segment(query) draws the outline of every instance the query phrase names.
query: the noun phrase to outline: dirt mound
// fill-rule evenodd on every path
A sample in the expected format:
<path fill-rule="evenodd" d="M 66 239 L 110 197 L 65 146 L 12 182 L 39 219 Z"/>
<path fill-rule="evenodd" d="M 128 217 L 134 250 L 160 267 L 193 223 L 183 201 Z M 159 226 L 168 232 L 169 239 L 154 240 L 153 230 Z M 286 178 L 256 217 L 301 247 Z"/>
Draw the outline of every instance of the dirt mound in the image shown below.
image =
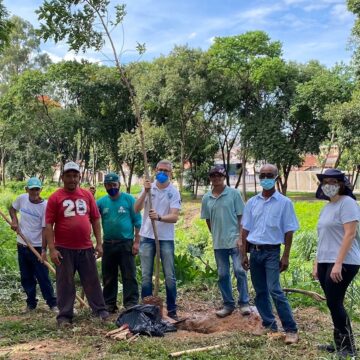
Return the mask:
<path fill-rule="evenodd" d="M 253 307 L 250 316 L 242 316 L 239 310 L 235 310 L 230 316 L 223 318 L 218 318 L 215 313 L 215 311 L 206 315 L 202 314 L 196 315 L 189 313 L 181 313 L 181 318 L 187 319 L 176 326 L 181 330 L 183 330 L 207 334 L 229 331 L 227 332 L 241 331 L 253 334 L 261 334 L 263 330 L 260 318 L 255 308 Z"/>

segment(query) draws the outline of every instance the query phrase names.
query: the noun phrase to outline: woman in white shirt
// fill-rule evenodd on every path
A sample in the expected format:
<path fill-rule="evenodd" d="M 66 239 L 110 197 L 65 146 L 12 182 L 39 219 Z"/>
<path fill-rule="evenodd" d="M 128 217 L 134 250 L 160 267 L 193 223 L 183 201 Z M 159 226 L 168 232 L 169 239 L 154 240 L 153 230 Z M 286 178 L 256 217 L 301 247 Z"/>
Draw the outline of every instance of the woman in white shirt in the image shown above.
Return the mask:
<path fill-rule="evenodd" d="M 360 209 L 352 192 L 351 184 L 342 172 L 336 169 L 327 169 L 324 173 L 316 175 L 321 182 L 315 196 L 320 199 L 325 199 L 329 201 L 321 211 L 318 223 L 318 242 L 317 253 L 313 271 L 314 278 L 318 279 L 325 294 L 328 308 L 329 308 L 334 326 L 334 345 L 319 346 L 329 352 L 337 352 L 339 357 L 345 359 L 349 356 L 356 356 L 356 348 L 350 320 L 344 307 L 344 298 L 348 287 L 360 269 L 360 239 L 358 229 L 358 225 L 360 218 Z"/>

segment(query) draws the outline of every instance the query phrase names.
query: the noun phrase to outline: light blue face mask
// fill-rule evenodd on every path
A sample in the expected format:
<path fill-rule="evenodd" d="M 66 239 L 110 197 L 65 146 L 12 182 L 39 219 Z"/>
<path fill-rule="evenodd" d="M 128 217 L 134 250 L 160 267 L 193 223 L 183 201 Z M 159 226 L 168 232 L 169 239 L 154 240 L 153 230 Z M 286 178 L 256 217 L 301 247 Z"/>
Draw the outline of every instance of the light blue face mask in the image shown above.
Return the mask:
<path fill-rule="evenodd" d="M 156 175 L 156 180 L 161 184 L 162 184 L 168 181 L 169 180 L 169 176 L 166 173 L 162 172 L 158 172 Z"/>
<path fill-rule="evenodd" d="M 260 182 L 261 187 L 265 190 L 269 190 L 273 188 L 274 187 L 276 182 L 276 178 L 272 179 L 269 179 L 265 178 L 267 179 L 262 179 Z"/>

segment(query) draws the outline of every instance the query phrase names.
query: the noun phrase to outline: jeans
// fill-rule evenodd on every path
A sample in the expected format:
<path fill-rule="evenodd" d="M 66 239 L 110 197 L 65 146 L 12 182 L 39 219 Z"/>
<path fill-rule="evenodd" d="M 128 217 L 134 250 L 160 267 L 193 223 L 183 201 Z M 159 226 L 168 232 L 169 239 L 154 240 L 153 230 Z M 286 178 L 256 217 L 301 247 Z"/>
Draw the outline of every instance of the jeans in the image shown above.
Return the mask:
<path fill-rule="evenodd" d="M 61 264 L 56 266 L 56 286 L 57 292 L 59 313 L 57 316 L 57 321 L 66 320 L 71 321 L 73 317 L 74 302 L 76 293 L 74 277 L 76 271 L 78 271 L 81 283 L 82 286 L 90 307 L 94 315 L 98 315 L 103 311 L 105 311 L 105 304 L 98 275 L 95 256 L 93 248 L 79 250 L 57 247 L 56 249 L 62 254 Z"/>
<path fill-rule="evenodd" d="M 342 274 L 343 280 L 337 283 L 336 283 L 329 277 L 334 264 L 332 263 L 318 263 L 318 278 L 326 297 L 327 305 L 330 311 L 334 326 L 337 329 L 343 334 L 348 333 L 351 329 L 350 320 L 344 307 L 344 299 L 346 291 L 351 282 L 354 278 L 359 270 L 360 266 L 343 264 L 342 269 Z"/>
<path fill-rule="evenodd" d="M 234 273 L 237 283 L 237 288 L 239 295 L 238 305 L 243 305 L 248 304 L 249 300 L 248 291 L 247 276 L 245 271 L 241 265 L 241 256 L 239 252 L 238 248 L 232 248 L 230 249 L 215 249 L 214 251 L 218 274 L 218 284 L 222 295 L 224 306 L 225 308 L 234 309 L 235 307 L 235 303 L 232 292 L 232 286 L 230 270 L 230 263 L 229 258 L 232 257 L 233 269 Z"/>
<path fill-rule="evenodd" d="M 277 330 L 277 325 L 275 317 L 273 313 L 270 298 L 270 294 L 272 298 L 282 324 L 283 328 L 286 332 L 297 332 L 297 326 L 295 321 L 288 301 L 280 285 L 280 245 L 278 248 L 257 250 L 255 249 L 251 249 L 250 254 L 250 269 L 252 282 L 256 293 L 255 302 L 257 308 L 262 319 L 263 326 L 271 329 L 275 331 Z"/>
<path fill-rule="evenodd" d="M 174 241 L 162 240 L 160 241 L 160 255 L 162 267 L 165 279 L 167 309 L 169 313 L 176 312 L 176 297 L 177 293 L 176 288 L 176 283 L 174 261 Z M 142 277 L 142 286 L 141 297 L 143 298 L 152 295 L 152 277 L 154 265 L 154 258 L 156 253 L 155 240 L 150 238 L 141 238 L 140 247 L 139 251 L 141 263 Z"/>
<path fill-rule="evenodd" d="M 120 268 L 121 275 L 123 286 L 123 304 L 125 308 L 127 308 L 138 304 L 139 295 L 138 284 L 136 278 L 136 269 L 135 258 L 132 252 L 133 240 L 121 240 L 112 242 L 104 241 L 103 248 L 104 251 L 102 259 L 103 297 L 104 295 L 105 304 L 110 308 L 116 309 L 117 296 L 118 292 L 118 269 Z"/>
<path fill-rule="evenodd" d="M 21 283 L 27 296 L 27 306 L 32 309 L 35 309 L 37 305 L 36 292 L 36 285 L 38 282 L 43 297 L 50 308 L 56 306 L 56 298 L 54 295 L 54 290 L 49 277 L 49 273 L 47 267 L 39 261 L 29 248 L 18 244 L 18 257 L 21 279 Z M 41 247 L 35 247 L 36 251 L 41 255 Z"/>

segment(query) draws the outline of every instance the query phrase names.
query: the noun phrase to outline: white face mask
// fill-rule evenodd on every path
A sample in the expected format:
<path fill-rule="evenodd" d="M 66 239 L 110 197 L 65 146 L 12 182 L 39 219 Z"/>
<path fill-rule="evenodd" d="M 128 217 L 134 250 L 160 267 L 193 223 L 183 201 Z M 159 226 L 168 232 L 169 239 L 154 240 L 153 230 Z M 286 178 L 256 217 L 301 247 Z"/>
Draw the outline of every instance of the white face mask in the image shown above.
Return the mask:
<path fill-rule="evenodd" d="M 328 184 L 324 184 L 326 185 L 322 185 L 321 188 L 323 192 L 327 197 L 331 198 L 337 195 L 339 191 L 340 187 L 339 185 L 335 185 L 335 184 L 332 185 Z"/>

